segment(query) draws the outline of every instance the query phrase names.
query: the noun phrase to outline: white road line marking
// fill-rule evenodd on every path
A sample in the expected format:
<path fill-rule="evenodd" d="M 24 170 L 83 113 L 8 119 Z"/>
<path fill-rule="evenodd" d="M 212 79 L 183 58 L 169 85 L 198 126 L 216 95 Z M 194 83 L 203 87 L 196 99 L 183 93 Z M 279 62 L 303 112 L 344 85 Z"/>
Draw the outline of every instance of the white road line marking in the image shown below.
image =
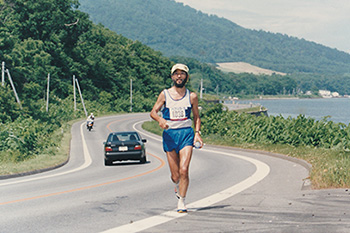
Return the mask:
<path fill-rule="evenodd" d="M 84 121 L 81 125 L 80 131 L 82 139 L 83 146 L 84 160 L 84 164 L 83 164 L 79 167 L 75 168 L 75 169 L 63 172 L 50 175 L 42 176 L 40 177 L 30 178 L 22 180 L 12 181 L 0 184 L 0 186 L 3 186 L 13 184 L 21 183 L 26 182 L 43 179 L 59 176 L 75 172 L 79 171 L 86 168 L 91 165 L 92 161 L 89 151 L 87 147 L 86 141 L 83 132 L 83 127 L 85 126 L 85 122 Z"/>
<path fill-rule="evenodd" d="M 137 122 L 133 125 L 133 129 L 138 132 L 144 134 L 148 136 L 146 137 L 149 137 L 155 140 L 159 141 L 163 140 L 159 137 L 161 136 L 156 137 L 149 133 L 143 132 L 139 131 L 141 130 L 136 129 L 136 125 L 144 122 L 148 120 L 144 120 L 142 121 Z"/>
<path fill-rule="evenodd" d="M 83 146 L 84 160 L 84 164 L 83 164 L 79 167 L 68 171 L 55 174 L 38 177 L 25 179 L 21 180 L 11 181 L 5 183 L 1 183 L 0 186 L 0 187 L 3 186 L 21 183 L 32 181 L 49 178 L 63 175 L 79 171 L 84 169 L 91 165 L 92 161 L 90 154 L 88 150 L 85 138 L 83 133 L 83 129 L 85 126 L 86 122 L 83 122 L 80 126 L 80 132 L 82 139 Z"/>
<path fill-rule="evenodd" d="M 266 164 L 258 160 L 246 157 L 231 153 L 224 152 L 220 152 L 207 149 L 200 149 L 207 152 L 214 153 L 220 153 L 224 155 L 230 156 L 247 161 L 255 165 L 256 169 L 255 173 L 246 179 L 239 183 L 229 188 L 217 193 L 192 203 L 188 204 L 187 207 L 192 211 L 196 211 L 199 209 L 204 208 L 224 200 L 233 196 L 249 188 L 256 184 L 262 180 L 268 175 L 270 171 L 270 167 Z M 148 229 L 155 226 L 162 224 L 175 219 L 186 216 L 188 214 L 178 214 L 174 208 L 174 210 L 168 211 L 156 216 L 149 217 L 132 223 L 113 228 L 102 232 L 105 233 L 116 233 L 121 232 L 125 233 L 132 232 L 137 232 Z M 156 140 L 160 138 L 156 138 L 148 134 L 148 136 Z M 133 127 L 136 131 L 135 125 L 138 123 L 135 123 Z"/>

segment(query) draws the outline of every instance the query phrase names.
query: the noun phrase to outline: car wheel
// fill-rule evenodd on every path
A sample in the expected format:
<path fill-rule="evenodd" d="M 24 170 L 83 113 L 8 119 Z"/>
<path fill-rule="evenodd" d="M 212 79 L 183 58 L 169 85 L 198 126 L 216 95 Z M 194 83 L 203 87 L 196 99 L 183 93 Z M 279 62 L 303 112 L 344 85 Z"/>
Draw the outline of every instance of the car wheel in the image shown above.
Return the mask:
<path fill-rule="evenodd" d="M 108 166 L 113 164 L 113 161 L 106 159 L 104 161 L 105 166 Z"/>
<path fill-rule="evenodd" d="M 140 163 L 144 164 L 145 163 L 147 162 L 146 156 L 145 156 L 140 159 Z"/>

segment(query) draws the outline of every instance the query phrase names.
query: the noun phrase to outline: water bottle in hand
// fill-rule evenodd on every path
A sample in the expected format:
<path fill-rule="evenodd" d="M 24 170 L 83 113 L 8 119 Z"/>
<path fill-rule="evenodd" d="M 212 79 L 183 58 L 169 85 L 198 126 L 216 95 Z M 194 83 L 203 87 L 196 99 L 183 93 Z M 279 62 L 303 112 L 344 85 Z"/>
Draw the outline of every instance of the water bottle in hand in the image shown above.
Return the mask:
<path fill-rule="evenodd" d="M 199 149 L 201 147 L 201 143 L 198 141 L 196 141 L 194 147 L 196 148 L 194 149 Z"/>

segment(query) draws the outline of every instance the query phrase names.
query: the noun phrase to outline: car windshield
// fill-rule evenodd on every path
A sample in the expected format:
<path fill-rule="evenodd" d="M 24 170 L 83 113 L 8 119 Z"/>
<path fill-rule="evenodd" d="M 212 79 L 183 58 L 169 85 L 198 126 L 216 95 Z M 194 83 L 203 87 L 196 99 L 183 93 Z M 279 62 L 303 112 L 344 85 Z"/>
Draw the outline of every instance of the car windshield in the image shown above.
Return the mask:
<path fill-rule="evenodd" d="M 118 133 L 116 134 L 111 134 L 109 138 L 108 137 L 108 141 L 112 142 L 125 141 L 133 141 L 140 140 L 138 135 L 135 133 Z"/>

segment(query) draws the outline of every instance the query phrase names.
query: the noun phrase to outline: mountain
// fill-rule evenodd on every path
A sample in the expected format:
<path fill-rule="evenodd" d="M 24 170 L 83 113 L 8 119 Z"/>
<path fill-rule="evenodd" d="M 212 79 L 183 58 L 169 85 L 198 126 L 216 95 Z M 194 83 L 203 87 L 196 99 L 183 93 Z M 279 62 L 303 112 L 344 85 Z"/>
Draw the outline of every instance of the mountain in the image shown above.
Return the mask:
<path fill-rule="evenodd" d="M 134 41 L 103 26 L 94 24 L 86 13 L 79 11 L 76 0 L 24 0 L 0 2 L 0 57 L 0 61 L 4 61 L 13 79 L 20 99 L 24 101 L 23 105 L 32 117 L 41 119 L 44 114 L 39 110 L 41 105 L 40 101 L 45 97 L 48 73 L 50 76 L 50 96 L 54 98 L 57 104 L 63 99 L 68 99 L 72 97 L 72 76 L 77 79 L 86 101 L 97 102 L 96 106 L 103 106 L 103 111 L 130 111 L 130 83 L 132 79 L 134 111 L 150 111 L 159 92 L 165 88 L 171 86 L 169 70 L 173 62 L 181 62 L 186 64 L 191 68 L 189 87 L 193 90 L 199 90 L 202 78 L 206 93 L 215 94 L 219 92 L 226 95 L 266 93 L 264 94 L 291 93 L 297 88 L 297 83 L 290 77 L 261 76 L 257 77 L 252 74 L 227 74 L 218 70 L 214 66 L 202 63 L 193 58 L 178 57 L 166 58 L 161 53 L 138 41 Z M 0 104 L 0 112 L 6 112 L 4 106 Z M 13 114 L 6 114 L 17 116 L 17 110 L 13 109 Z M 341 83 L 343 87 L 350 87 Z M 12 109 L 11 105 L 6 109 Z M 60 114 L 60 110 L 55 113 Z"/>
<path fill-rule="evenodd" d="M 191 57 L 207 63 L 230 62 L 244 62 L 264 68 L 286 73 L 310 73 L 339 74 L 350 73 L 350 54 L 312 42 L 282 34 L 246 29 L 224 18 L 220 18 L 214 15 L 209 15 L 173 0 L 101 0 L 97 1 L 91 0 L 80 0 L 80 10 L 88 13 L 93 22 L 102 24 L 115 32 L 133 40 L 137 40 L 161 52 L 166 56 L 180 56 Z"/>
<path fill-rule="evenodd" d="M 23 105 L 34 118 L 39 118 L 43 115 L 38 104 L 45 97 L 48 72 L 50 76 L 50 96 L 55 96 L 57 104 L 62 99 L 70 98 L 72 94 L 72 75 L 78 79 L 86 101 L 96 101 L 104 107 L 103 111 L 129 111 L 130 107 L 129 95 L 130 91 L 130 80 L 133 80 L 133 93 L 134 111 L 148 111 L 152 108 L 154 100 L 161 90 L 170 86 L 169 69 L 174 62 L 183 62 L 189 66 L 191 75 L 189 86 L 192 90 L 199 91 L 202 79 L 206 93 L 232 95 L 238 96 L 262 94 L 274 95 L 281 93 L 289 93 L 324 90 L 336 91 L 342 94 L 350 94 L 350 77 L 345 75 L 319 75 L 315 76 L 303 74 L 278 76 L 279 69 L 270 69 L 276 72 L 272 75 L 235 74 L 221 72 L 212 65 L 201 62 L 194 58 L 182 56 L 173 56 L 169 59 L 141 42 L 132 40 L 101 25 L 97 25 L 89 20 L 89 15 L 77 9 L 78 0 L 24 0 L 0 2 L 0 57 L 0 61 L 4 61 L 13 79 L 20 99 L 24 101 Z M 169 2 L 180 8 L 176 12 L 180 12 L 184 9 L 194 10 L 174 2 L 163 0 L 159 2 Z M 184 35 L 185 26 L 177 27 L 177 32 L 170 35 Z M 246 31 L 235 24 L 237 31 Z M 127 5 L 136 0 L 122 1 Z M 132 20 L 134 15 L 130 15 L 125 23 Z M 159 10 L 156 4 L 149 9 Z M 195 11 L 203 16 L 203 22 L 208 16 Z M 191 34 L 191 30 L 186 30 L 186 35 Z M 149 0 L 150 4 L 158 1 Z M 142 4 L 140 9 L 135 11 L 142 12 Z M 218 18 L 212 15 L 208 18 Z M 15 109 L 12 115 L 17 115 Z M 233 22 L 224 21 L 232 25 Z M 177 48 L 181 48 L 180 42 Z"/>

